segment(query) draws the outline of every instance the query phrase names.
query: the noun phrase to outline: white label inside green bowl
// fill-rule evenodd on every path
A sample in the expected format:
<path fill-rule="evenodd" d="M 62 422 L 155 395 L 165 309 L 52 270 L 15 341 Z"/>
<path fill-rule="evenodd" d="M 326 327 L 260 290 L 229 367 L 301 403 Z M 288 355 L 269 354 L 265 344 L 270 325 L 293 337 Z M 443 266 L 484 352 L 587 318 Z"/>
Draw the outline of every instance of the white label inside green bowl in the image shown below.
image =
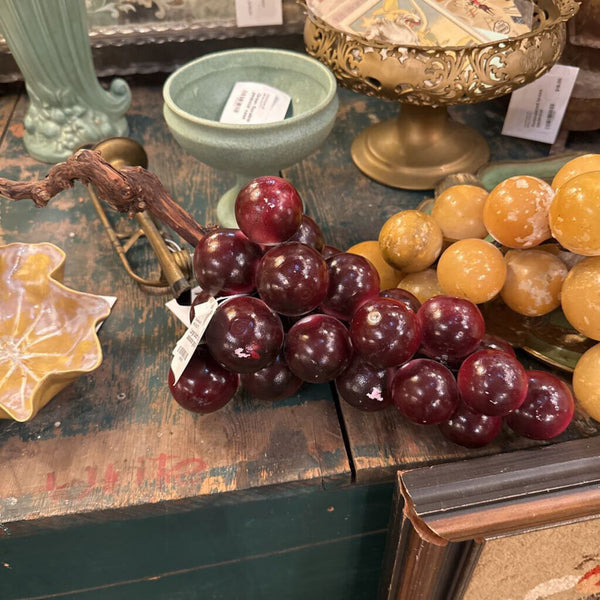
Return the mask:
<path fill-rule="evenodd" d="M 229 96 L 220 118 L 220 122 L 231 124 L 262 124 L 280 121 L 285 118 L 291 99 L 289 95 L 282 91 L 265 84 L 253 82 L 236 82 Z"/>

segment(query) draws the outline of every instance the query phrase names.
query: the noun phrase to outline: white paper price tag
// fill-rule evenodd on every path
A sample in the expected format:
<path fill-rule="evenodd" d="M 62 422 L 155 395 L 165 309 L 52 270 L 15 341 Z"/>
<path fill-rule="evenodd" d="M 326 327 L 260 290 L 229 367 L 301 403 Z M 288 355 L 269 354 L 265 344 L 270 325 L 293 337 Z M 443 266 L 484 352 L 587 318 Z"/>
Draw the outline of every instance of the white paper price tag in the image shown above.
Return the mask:
<path fill-rule="evenodd" d="M 210 297 L 206 302 L 195 306 L 195 316 L 186 332 L 178 341 L 173 351 L 173 358 L 171 364 L 171 370 L 173 371 L 175 383 L 177 382 L 199 344 L 203 334 L 207 327 L 218 306 L 218 304 L 215 298 Z"/>
<path fill-rule="evenodd" d="M 292 98 L 286 93 L 265 84 L 253 82 L 236 82 L 228 98 L 220 118 L 220 122 L 232 124 L 260 124 L 276 122 L 284 119 Z"/>
<path fill-rule="evenodd" d="M 511 98 L 502 130 L 502 134 L 551 144 L 555 142 L 565 112 L 579 71 L 577 67 L 561 65 L 555 65 L 548 73 L 530 84 L 513 92 Z"/>
<path fill-rule="evenodd" d="M 235 0 L 236 16 L 236 23 L 238 27 L 260 26 L 273 25 L 280 25 L 283 23 L 282 4 L 282 0 Z"/>

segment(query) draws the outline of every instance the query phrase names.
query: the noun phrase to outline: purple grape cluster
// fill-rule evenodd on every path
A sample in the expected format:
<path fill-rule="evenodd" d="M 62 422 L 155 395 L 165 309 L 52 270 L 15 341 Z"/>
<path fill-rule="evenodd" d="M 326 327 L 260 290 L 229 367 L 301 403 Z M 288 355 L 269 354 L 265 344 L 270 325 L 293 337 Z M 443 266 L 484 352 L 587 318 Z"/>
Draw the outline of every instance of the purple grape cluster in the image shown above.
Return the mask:
<path fill-rule="evenodd" d="M 485 445 L 496 437 L 504 422 L 518 434 L 535 439 L 549 439 L 564 431 L 573 416 L 574 402 L 569 389 L 558 377 L 542 371 L 525 371 L 506 341 L 486 334 L 484 320 L 478 307 L 468 300 L 439 295 L 421 304 L 414 295 L 399 289 L 380 291 L 379 273 L 367 259 L 327 245 L 316 221 L 303 214 L 301 198 L 290 183 L 278 177 L 259 177 L 243 188 L 237 196 L 235 214 L 241 230 L 217 229 L 206 235 L 194 250 L 194 273 L 205 295 L 230 297 L 220 303 L 206 330 L 203 342 L 177 383 L 170 372 L 169 385 L 174 398 L 187 409 L 203 413 L 219 409 L 231 399 L 240 384 L 254 399 L 276 401 L 296 393 L 303 383 L 333 382 L 341 399 L 360 410 L 371 412 L 395 406 L 405 418 L 417 424 L 438 426 L 443 435 L 453 442 L 470 448 Z"/>

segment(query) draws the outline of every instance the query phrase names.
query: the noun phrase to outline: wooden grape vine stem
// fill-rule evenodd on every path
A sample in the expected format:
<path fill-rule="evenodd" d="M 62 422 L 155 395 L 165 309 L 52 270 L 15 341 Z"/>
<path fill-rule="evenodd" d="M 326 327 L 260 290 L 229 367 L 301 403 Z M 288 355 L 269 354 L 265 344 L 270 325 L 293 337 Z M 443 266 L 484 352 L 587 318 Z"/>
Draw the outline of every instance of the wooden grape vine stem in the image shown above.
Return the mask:
<path fill-rule="evenodd" d="M 72 187 L 76 179 L 85 185 L 95 185 L 97 196 L 120 213 L 127 213 L 131 216 L 138 212 L 147 211 L 177 233 L 194 248 L 207 231 L 191 215 L 177 204 L 164 187 L 157 176 L 142 167 L 124 167 L 118 170 L 105 161 L 97 151 L 84 149 L 75 153 L 64 162 L 52 166 L 44 179 L 31 182 L 18 182 L 0 177 L 0 195 L 10 200 L 31 199 L 39 207 L 45 207 L 50 200 L 62 191 Z"/>

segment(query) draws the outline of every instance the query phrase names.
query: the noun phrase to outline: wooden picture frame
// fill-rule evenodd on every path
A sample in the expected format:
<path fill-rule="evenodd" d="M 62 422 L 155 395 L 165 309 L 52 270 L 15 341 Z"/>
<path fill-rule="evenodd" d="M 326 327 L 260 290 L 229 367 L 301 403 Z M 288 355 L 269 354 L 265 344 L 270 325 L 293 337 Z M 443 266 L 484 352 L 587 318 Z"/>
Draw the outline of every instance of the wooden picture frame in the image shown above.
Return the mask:
<path fill-rule="evenodd" d="M 600 438 L 588 438 L 537 448 L 399 472 L 385 560 L 380 598 L 387 600 L 486 600 L 485 585 L 491 585 L 489 597 L 498 600 L 509 598 L 589 599 L 600 597 Z M 531 574 L 533 562 L 539 558 L 547 564 L 558 561 L 559 567 L 552 576 Z M 567 557 L 568 552 L 582 557 L 574 561 Z M 556 543 L 558 549 L 552 554 L 551 545 Z"/>

